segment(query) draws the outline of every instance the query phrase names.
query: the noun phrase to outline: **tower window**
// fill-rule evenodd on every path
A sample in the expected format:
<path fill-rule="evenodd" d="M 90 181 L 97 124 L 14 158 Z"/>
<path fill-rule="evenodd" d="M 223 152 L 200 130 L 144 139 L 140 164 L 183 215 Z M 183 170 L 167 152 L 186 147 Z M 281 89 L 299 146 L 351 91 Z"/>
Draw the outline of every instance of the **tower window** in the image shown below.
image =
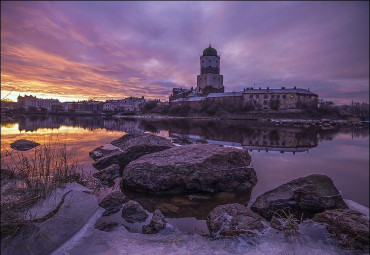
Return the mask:
<path fill-rule="evenodd" d="M 211 60 L 208 61 L 211 62 Z"/>

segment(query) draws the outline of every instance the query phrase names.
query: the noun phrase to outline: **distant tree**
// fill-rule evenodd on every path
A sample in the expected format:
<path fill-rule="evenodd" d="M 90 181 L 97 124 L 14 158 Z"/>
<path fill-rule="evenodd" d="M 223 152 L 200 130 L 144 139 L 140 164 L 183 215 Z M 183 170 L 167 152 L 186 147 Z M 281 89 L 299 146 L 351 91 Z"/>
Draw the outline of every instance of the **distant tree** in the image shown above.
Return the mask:
<path fill-rule="evenodd" d="M 151 110 L 157 106 L 158 102 L 159 101 L 153 100 L 155 101 L 148 101 L 144 104 L 143 111 L 145 113 L 149 112 Z"/>
<path fill-rule="evenodd" d="M 42 113 L 47 113 L 48 111 L 48 109 L 44 107 L 41 107 L 37 110 Z"/>
<path fill-rule="evenodd" d="M 270 99 L 269 105 L 270 109 L 277 110 L 279 110 L 280 106 L 280 100 L 278 99 L 272 99 L 271 101 Z"/>
<path fill-rule="evenodd" d="M 29 106 L 27 109 L 28 112 L 37 112 L 37 107 L 33 106 Z"/>
<path fill-rule="evenodd" d="M 51 107 L 51 111 L 56 113 L 61 112 L 65 111 L 64 110 L 64 107 L 61 105 L 52 105 Z"/>

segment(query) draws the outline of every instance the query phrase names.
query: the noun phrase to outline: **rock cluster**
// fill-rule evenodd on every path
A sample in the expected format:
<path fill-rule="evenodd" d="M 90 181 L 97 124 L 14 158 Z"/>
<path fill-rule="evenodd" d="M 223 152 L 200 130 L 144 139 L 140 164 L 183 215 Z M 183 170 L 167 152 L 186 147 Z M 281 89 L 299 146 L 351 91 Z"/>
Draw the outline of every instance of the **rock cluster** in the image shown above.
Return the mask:
<path fill-rule="evenodd" d="M 246 191 L 254 187 L 257 182 L 257 178 L 254 169 L 250 166 L 251 158 L 247 150 L 242 150 L 234 148 L 207 144 L 192 144 L 173 148 L 143 156 L 127 165 L 122 174 L 122 188 L 129 189 L 138 192 L 157 194 L 178 194 L 202 192 L 237 191 Z"/>

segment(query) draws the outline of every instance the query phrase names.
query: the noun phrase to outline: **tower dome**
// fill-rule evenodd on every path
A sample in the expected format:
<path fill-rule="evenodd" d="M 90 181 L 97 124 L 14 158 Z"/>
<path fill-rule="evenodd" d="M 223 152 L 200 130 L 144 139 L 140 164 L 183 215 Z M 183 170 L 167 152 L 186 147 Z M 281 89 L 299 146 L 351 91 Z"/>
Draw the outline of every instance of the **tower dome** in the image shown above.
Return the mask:
<path fill-rule="evenodd" d="M 208 48 L 204 49 L 203 54 L 203 56 L 217 56 L 217 50 L 211 47 L 211 43 Z"/>

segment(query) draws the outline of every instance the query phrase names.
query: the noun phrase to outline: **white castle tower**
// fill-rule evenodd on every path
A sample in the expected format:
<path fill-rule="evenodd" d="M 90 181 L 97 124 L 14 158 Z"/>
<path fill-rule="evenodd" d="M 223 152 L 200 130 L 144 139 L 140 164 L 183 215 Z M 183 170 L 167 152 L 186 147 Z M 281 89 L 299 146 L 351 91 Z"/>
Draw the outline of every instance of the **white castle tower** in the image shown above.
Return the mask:
<path fill-rule="evenodd" d="M 205 96 L 211 93 L 224 93 L 223 79 L 223 75 L 220 75 L 220 58 L 217 54 L 217 51 L 209 45 L 209 47 L 204 50 L 203 54 L 200 58 L 200 68 L 201 74 L 197 76 L 197 86 L 195 92 L 200 95 Z"/>

